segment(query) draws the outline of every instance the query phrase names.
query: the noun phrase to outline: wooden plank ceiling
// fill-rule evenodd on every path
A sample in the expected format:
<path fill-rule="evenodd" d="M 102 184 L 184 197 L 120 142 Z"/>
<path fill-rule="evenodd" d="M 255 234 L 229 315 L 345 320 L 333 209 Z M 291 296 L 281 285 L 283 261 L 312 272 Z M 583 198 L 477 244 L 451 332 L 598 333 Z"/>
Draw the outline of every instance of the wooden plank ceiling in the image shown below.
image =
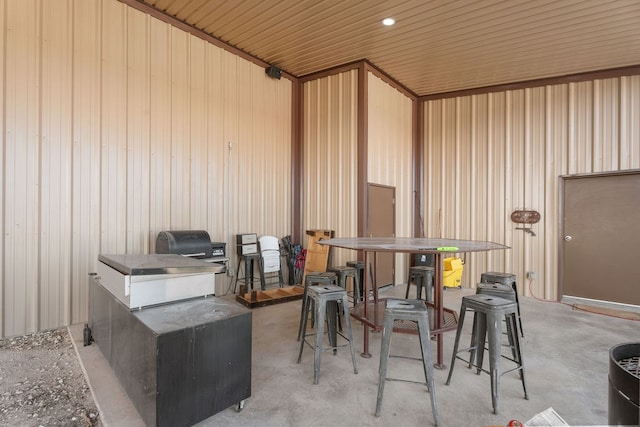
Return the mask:
<path fill-rule="evenodd" d="M 365 58 L 419 96 L 636 65 L 640 64 L 640 0 L 294 0 L 121 0 L 127 3 L 143 3 L 182 21 L 291 74 L 299 77 Z M 382 26 L 381 19 L 392 16 L 397 23 L 390 27 Z"/>

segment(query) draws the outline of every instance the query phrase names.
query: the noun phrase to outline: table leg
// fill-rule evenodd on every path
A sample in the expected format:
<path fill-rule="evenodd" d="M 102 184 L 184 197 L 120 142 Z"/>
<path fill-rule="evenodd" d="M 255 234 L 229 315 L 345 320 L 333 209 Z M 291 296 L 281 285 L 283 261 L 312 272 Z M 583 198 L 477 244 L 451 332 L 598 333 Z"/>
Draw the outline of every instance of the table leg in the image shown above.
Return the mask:
<path fill-rule="evenodd" d="M 365 252 L 364 275 L 363 295 L 362 296 L 364 305 L 364 309 L 363 311 L 365 320 L 369 318 L 368 309 L 368 297 L 369 283 L 370 279 L 367 273 L 371 261 L 370 256 L 370 252 Z M 371 358 L 371 354 L 369 352 L 369 328 L 365 321 L 363 324 L 363 331 L 364 335 L 363 340 L 363 352 L 361 353 L 361 357 L 366 358 Z"/>
<path fill-rule="evenodd" d="M 443 269 L 442 256 L 439 252 L 434 254 L 434 277 L 434 300 L 435 304 L 434 323 L 435 323 L 434 328 L 438 330 L 442 328 L 443 320 Z M 442 363 L 443 359 L 443 334 L 441 333 L 436 334 L 437 344 L 437 357 L 436 362 L 434 365 L 436 369 L 446 369 L 446 366 Z"/>

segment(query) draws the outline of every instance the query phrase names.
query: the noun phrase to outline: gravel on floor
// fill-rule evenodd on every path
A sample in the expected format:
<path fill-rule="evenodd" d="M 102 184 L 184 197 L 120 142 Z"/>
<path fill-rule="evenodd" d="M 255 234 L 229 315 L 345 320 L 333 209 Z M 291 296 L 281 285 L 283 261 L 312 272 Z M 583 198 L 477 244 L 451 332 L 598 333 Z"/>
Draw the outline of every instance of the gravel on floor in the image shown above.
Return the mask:
<path fill-rule="evenodd" d="M 0 339 L 0 425 L 25 426 L 74 426 L 92 427 L 101 425 L 99 414 L 91 392 L 86 381 L 67 328 L 60 328 L 26 335 Z"/>

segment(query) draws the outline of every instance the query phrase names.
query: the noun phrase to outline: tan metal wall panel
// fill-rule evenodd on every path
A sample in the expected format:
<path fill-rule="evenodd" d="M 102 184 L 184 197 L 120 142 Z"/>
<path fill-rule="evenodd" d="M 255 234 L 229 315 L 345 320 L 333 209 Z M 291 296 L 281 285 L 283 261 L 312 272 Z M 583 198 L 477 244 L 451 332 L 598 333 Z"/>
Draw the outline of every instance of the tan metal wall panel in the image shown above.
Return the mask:
<path fill-rule="evenodd" d="M 395 187 L 396 191 L 395 212 L 396 227 L 395 231 L 397 237 L 408 237 L 412 235 L 413 207 L 414 200 L 413 195 L 412 157 L 413 153 L 413 129 L 412 100 L 379 78 L 370 73 L 368 73 L 368 182 L 378 184 Z M 397 254 L 395 268 L 395 283 L 406 283 L 408 272 L 408 255 Z"/>
<path fill-rule="evenodd" d="M 40 174 L 40 195 L 39 258 L 41 262 L 39 268 L 39 305 L 38 310 L 39 324 L 56 324 L 60 322 L 70 323 L 71 274 L 70 270 L 71 242 L 69 238 L 71 234 L 72 198 L 71 176 L 72 154 L 72 123 L 66 118 L 72 115 L 72 99 L 68 96 L 72 87 L 72 75 L 69 71 L 72 63 L 71 7 L 69 1 L 42 3 L 41 86 L 41 123 L 40 146 L 41 151 Z"/>
<path fill-rule="evenodd" d="M 620 104 L 619 95 L 619 79 L 594 80 L 594 107 L 593 111 L 594 117 L 594 161 L 593 172 L 616 170 L 619 168 L 619 132 L 620 122 L 618 110 Z"/>
<path fill-rule="evenodd" d="M 7 57 L 4 62 L 5 73 L 4 86 L 5 99 L 4 170 L 5 181 L 4 208 L 4 257 L 3 286 L 5 314 L 4 333 L 10 336 L 26 330 L 35 330 L 38 322 L 38 290 L 39 268 L 34 268 L 33 259 L 39 254 L 39 222 L 41 213 L 39 204 L 41 175 L 39 170 L 41 158 L 39 105 L 40 101 L 41 46 L 39 40 L 41 29 L 41 16 L 40 3 L 36 1 L 10 2 L 6 4 L 5 50 Z"/>
<path fill-rule="evenodd" d="M 546 124 L 545 147 L 546 153 L 544 177 L 544 201 L 546 208 L 546 218 L 541 219 L 541 223 L 536 226 L 536 231 L 540 231 L 545 238 L 545 245 L 538 245 L 543 254 L 539 264 L 531 266 L 531 270 L 538 271 L 538 265 L 545 265 L 544 274 L 537 273 L 540 282 L 534 291 L 534 295 L 543 295 L 547 298 L 557 298 L 558 247 L 557 242 L 560 237 L 560 220 L 557 216 L 559 212 L 560 200 L 559 187 L 559 176 L 567 174 L 568 164 L 568 145 L 569 123 L 568 119 L 569 95 L 568 85 L 546 86 L 546 102 L 545 109 L 547 120 Z M 539 288 L 544 285 L 544 292 Z"/>
<path fill-rule="evenodd" d="M 234 202 L 232 213 L 236 222 L 233 228 L 237 233 L 254 232 L 282 237 L 290 232 L 291 145 L 290 96 L 291 86 L 289 81 L 271 79 L 258 67 L 245 61 L 237 60 L 236 64 L 238 97 L 236 106 L 225 104 L 225 108 L 235 108 L 237 117 L 236 138 L 228 138 L 233 145 L 232 151 L 234 156 L 230 177 L 237 184 L 231 198 Z M 287 91 L 282 91 L 280 87 L 286 87 Z"/>
<path fill-rule="evenodd" d="M 590 172 L 593 161 L 593 119 L 592 115 L 593 111 L 593 81 L 587 81 L 588 82 L 573 83 L 569 85 L 570 96 L 569 101 L 569 156 L 568 154 L 569 166 L 568 171 L 570 174 Z"/>
<path fill-rule="evenodd" d="M 559 219 L 559 176 L 570 173 L 586 173 L 604 170 L 611 171 L 638 166 L 638 126 L 636 120 L 640 98 L 640 85 L 636 76 L 587 82 L 566 84 L 440 100 L 428 101 L 424 109 L 425 131 L 425 198 L 424 203 L 426 234 L 430 236 L 464 238 L 493 241 L 511 246 L 510 250 L 467 255 L 463 284 L 474 287 L 483 271 L 495 270 L 518 274 L 520 292 L 548 299 L 557 298 Z M 510 215 L 515 209 L 536 209 L 541 215 L 541 222 L 533 226 L 536 237 L 516 229 L 518 225 L 511 222 Z M 531 284 L 525 279 L 527 271 L 535 271 L 538 277 Z"/>
<path fill-rule="evenodd" d="M 11 1 L 1 3 L 0 38 L 5 44 L 0 91 L 4 113 L 1 156 L 2 172 L 3 247 L 0 251 L 2 309 L 1 336 L 15 335 L 87 320 L 87 274 L 96 271 L 98 253 L 153 253 L 156 234 L 162 229 L 207 228 L 213 240 L 227 242 L 229 253 L 233 254 L 235 234 L 247 231 L 284 237 L 291 229 L 291 81 L 270 79 L 260 67 L 113 0 Z"/>
<path fill-rule="evenodd" d="M 106 1 L 102 3 L 101 34 L 101 102 L 101 167 L 100 246 L 100 253 L 126 253 L 127 185 L 127 63 L 127 10 L 125 6 L 111 1 Z"/>
<path fill-rule="evenodd" d="M 149 224 L 149 197 L 141 197 L 150 193 L 149 161 L 150 133 L 151 125 L 149 111 L 149 105 L 150 87 L 149 82 L 150 64 L 147 46 L 149 42 L 149 17 L 139 13 L 128 13 L 126 21 L 127 48 L 126 53 L 126 127 L 126 144 L 127 148 L 126 161 L 126 251 L 130 253 L 149 253 L 149 240 L 146 234 Z"/>
<path fill-rule="evenodd" d="M 640 117 L 640 97 L 634 97 L 633 94 L 640 93 L 640 75 L 620 78 L 620 100 L 621 104 L 620 111 L 620 169 L 633 169 L 640 168 L 640 120 L 637 119 Z"/>
<path fill-rule="evenodd" d="M 0 151 L 0 208 L 4 209 L 6 204 L 5 192 L 6 182 L 6 175 L 5 154 L 7 129 L 6 124 L 5 107 L 7 98 L 6 89 L 4 84 L 0 84 L 0 97 L 4 102 L 0 102 L 0 134 L 2 137 L 2 145 Z M 13 315 L 13 310 L 5 314 L 5 277 L 5 221 L 3 217 L 0 220 L 0 236 L 2 236 L 2 244 L 0 244 L 0 336 L 4 336 L 5 326 L 5 319 Z M 0 0 L 0 45 L 5 47 L 6 37 L 6 0 Z M 2 57 L 2 66 L 0 66 L 0 82 L 4 82 L 6 77 L 5 69 L 4 65 L 6 61 Z"/>
<path fill-rule="evenodd" d="M 231 193 L 229 189 L 230 184 L 226 178 L 231 155 L 225 135 L 224 120 L 224 103 L 218 101 L 223 99 L 223 93 L 225 85 L 224 76 L 222 65 L 229 61 L 224 59 L 224 52 L 219 49 L 207 48 L 205 52 L 205 68 L 207 77 L 205 81 L 207 93 L 207 116 L 202 118 L 206 126 L 206 133 L 204 137 L 208 142 L 206 179 L 209 184 L 207 212 L 216 212 L 216 215 L 208 215 L 205 229 L 210 230 L 213 241 L 223 240 L 226 235 L 225 227 L 231 217 Z M 219 100 L 213 103 L 208 100 Z M 234 246 L 229 246 L 230 250 Z"/>
<path fill-rule="evenodd" d="M 188 78 L 189 86 L 188 90 L 189 100 L 189 137 L 191 144 L 189 156 L 190 162 L 190 178 L 189 182 L 190 192 L 190 216 L 189 220 L 190 228 L 199 229 L 207 229 L 208 217 L 208 193 L 209 187 L 207 169 L 209 159 L 208 154 L 207 116 L 206 101 L 208 95 L 206 86 L 206 82 L 208 78 L 205 67 L 205 51 L 207 43 L 201 40 L 190 37 L 188 46 L 189 58 L 188 62 L 189 72 Z"/>
<path fill-rule="evenodd" d="M 74 51 L 72 68 L 73 82 L 72 94 L 73 106 L 72 116 L 68 119 L 73 126 L 72 175 L 72 235 L 69 240 L 72 248 L 71 258 L 65 261 L 71 266 L 71 324 L 87 319 L 87 293 L 86 278 L 90 272 L 95 272 L 99 250 L 100 233 L 101 171 L 100 163 L 101 153 L 101 107 L 101 66 L 100 31 L 102 14 L 98 2 L 80 2 L 76 1 L 72 3 L 73 13 L 73 41 Z M 43 325 L 40 327 L 51 327 L 64 322 Z"/>
<path fill-rule="evenodd" d="M 303 225 L 305 229 L 333 229 L 337 237 L 357 237 L 357 98 L 358 70 L 353 70 L 335 75 L 311 81 L 304 84 L 304 115 L 303 119 L 304 139 L 304 161 L 303 172 L 304 176 Z M 356 252 L 338 249 L 333 251 L 332 260 L 336 266 L 356 258 Z"/>
<path fill-rule="evenodd" d="M 172 79 L 171 65 L 172 57 L 171 52 L 172 28 L 164 23 L 151 19 L 149 25 L 149 60 L 150 64 L 149 87 L 149 118 L 150 122 L 149 137 L 151 142 L 149 146 L 149 202 L 148 237 L 150 252 L 155 252 L 155 239 L 158 233 L 173 226 L 171 213 L 172 199 L 169 195 L 172 181 L 172 146 L 171 123 L 172 99 L 171 83 Z"/>

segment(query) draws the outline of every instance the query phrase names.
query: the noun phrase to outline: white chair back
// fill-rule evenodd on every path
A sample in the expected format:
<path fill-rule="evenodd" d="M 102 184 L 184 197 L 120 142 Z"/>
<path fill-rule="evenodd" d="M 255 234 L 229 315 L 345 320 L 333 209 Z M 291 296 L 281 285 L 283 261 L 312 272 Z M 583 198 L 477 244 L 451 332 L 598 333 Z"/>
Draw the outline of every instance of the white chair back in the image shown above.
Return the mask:
<path fill-rule="evenodd" d="M 259 240 L 261 256 L 263 261 L 263 269 L 264 273 L 278 272 L 280 269 L 280 256 L 279 243 L 277 238 L 273 236 L 262 236 L 257 240 Z"/>

